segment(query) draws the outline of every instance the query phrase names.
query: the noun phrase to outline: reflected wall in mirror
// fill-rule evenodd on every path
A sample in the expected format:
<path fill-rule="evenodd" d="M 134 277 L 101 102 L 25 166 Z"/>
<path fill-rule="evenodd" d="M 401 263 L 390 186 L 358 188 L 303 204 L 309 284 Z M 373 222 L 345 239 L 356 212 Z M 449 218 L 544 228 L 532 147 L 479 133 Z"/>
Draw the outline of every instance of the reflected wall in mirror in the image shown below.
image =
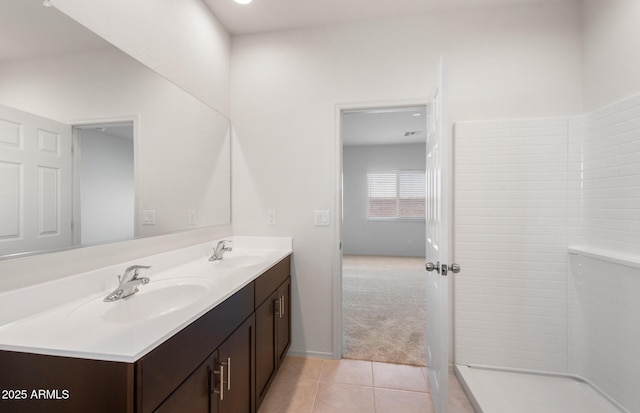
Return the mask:
<path fill-rule="evenodd" d="M 0 5 L 0 94 L 0 256 L 72 247 L 138 237 L 158 235 L 192 228 L 230 223 L 230 128 L 228 119 L 53 8 L 43 6 L 41 0 L 9 0 Z M 111 127 L 130 127 L 133 139 L 127 144 Z M 128 227 L 130 231 L 108 232 L 116 225 Z M 133 183 L 124 171 L 133 168 Z M 133 147 L 133 166 L 126 148 Z M 130 196 L 123 196 L 132 186 L 135 190 Z"/>

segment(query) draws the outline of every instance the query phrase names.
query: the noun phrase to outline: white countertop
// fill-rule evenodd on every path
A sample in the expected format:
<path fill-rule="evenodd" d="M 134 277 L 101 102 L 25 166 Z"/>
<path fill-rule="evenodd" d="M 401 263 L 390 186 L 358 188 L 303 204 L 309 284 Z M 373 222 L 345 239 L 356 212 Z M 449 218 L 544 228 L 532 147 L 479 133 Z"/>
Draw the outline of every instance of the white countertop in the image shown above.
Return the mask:
<path fill-rule="evenodd" d="M 139 287 L 140 291 L 131 297 L 113 302 L 102 302 L 103 298 L 117 286 L 117 279 L 110 268 L 28 288 L 0 296 L 0 311 L 11 311 L 6 305 L 23 306 L 15 311 L 17 315 L 12 321 L 5 316 L 0 325 L 0 350 L 4 350 L 122 362 L 134 362 L 161 344 L 182 329 L 244 287 L 278 262 L 292 253 L 291 238 L 275 238 L 275 242 L 269 242 L 269 238 L 233 237 L 234 250 L 224 255 L 228 261 L 210 262 L 207 258 L 214 242 L 174 252 L 137 260 L 134 264 L 151 265 L 152 269 L 139 275 L 149 277 L 150 283 Z M 153 287 L 185 278 L 201 282 L 208 287 L 196 300 L 168 313 L 148 318 L 137 317 L 135 304 L 145 302 L 140 299 L 146 291 L 153 291 Z M 77 284 L 80 291 L 90 290 L 89 283 L 100 284 L 99 291 L 84 295 L 58 305 L 53 305 L 28 314 L 29 303 L 36 307 L 61 288 L 65 289 Z M 126 311 L 110 317 L 95 315 L 104 314 L 118 305 L 125 305 Z M 182 263 L 172 267 L 167 264 L 167 254 Z M 153 272 L 154 263 L 163 268 L 158 272 Z M 252 261 L 241 261 L 242 257 L 252 258 Z M 133 263 L 126 263 L 119 267 L 123 269 Z M 239 262 L 241 266 L 232 266 L 233 262 Z M 202 251 L 208 251 L 204 257 Z"/>

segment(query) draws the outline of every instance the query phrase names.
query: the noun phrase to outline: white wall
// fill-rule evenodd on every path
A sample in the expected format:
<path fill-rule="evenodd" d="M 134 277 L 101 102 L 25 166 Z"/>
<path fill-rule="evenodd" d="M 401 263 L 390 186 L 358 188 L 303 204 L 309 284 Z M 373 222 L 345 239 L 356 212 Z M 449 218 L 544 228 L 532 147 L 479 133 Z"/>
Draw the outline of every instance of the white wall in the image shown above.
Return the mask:
<path fill-rule="evenodd" d="M 450 62 L 451 120 L 461 120 L 521 116 L 565 115 L 578 112 L 581 105 L 581 58 L 580 23 L 578 3 L 499 8 L 461 13 L 442 13 L 399 19 L 236 37 L 232 39 L 231 86 L 233 93 L 231 109 L 236 135 L 233 159 L 233 227 L 236 234 L 289 235 L 294 237 L 293 334 L 292 351 L 309 354 L 332 355 L 332 306 L 334 274 L 339 272 L 334 260 L 339 248 L 334 239 L 338 212 L 335 207 L 339 191 L 337 173 L 339 164 L 336 125 L 336 104 L 404 101 L 408 99 L 425 100 L 434 78 L 439 56 L 447 53 Z M 332 209 L 332 227 L 313 227 L 313 210 Z M 270 209 L 278 210 L 278 226 L 266 226 L 266 211 Z"/>
<path fill-rule="evenodd" d="M 123 138 L 94 130 L 80 129 L 80 166 L 79 171 L 81 220 L 80 225 L 81 235 L 80 244 L 88 244 L 108 241 L 129 239 L 134 237 L 134 219 L 135 213 L 134 146 L 133 139 Z"/>
<path fill-rule="evenodd" d="M 343 150 L 343 210 L 342 245 L 344 254 L 425 257 L 425 220 L 393 220 L 367 220 L 367 200 L 368 194 L 367 173 L 372 171 L 391 170 L 424 170 L 426 163 L 426 151 L 425 144 L 406 144 L 398 145 L 345 146 Z"/>
<path fill-rule="evenodd" d="M 166 1 L 144 0 L 131 1 L 127 0 L 52 0 L 51 3 L 57 8 L 125 52 L 227 116 L 229 112 L 229 57 L 230 39 L 228 34 L 201 0 Z"/>
<path fill-rule="evenodd" d="M 585 111 L 591 111 L 628 97 L 636 93 L 640 84 L 640 49 L 636 45 L 640 37 L 640 2 L 633 0 L 583 0 L 583 81 L 584 107 Z"/>

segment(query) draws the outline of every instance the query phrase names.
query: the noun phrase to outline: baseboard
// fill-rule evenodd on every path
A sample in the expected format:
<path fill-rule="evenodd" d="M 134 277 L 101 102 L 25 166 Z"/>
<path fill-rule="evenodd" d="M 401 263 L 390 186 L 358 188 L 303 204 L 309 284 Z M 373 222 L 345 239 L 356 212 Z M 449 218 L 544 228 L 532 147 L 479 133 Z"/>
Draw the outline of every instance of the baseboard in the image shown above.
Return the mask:
<path fill-rule="evenodd" d="M 306 351 L 290 349 L 287 353 L 288 356 L 301 357 L 315 358 L 324 359 L 333 359 L 333 353 L 331 352 Z"/>

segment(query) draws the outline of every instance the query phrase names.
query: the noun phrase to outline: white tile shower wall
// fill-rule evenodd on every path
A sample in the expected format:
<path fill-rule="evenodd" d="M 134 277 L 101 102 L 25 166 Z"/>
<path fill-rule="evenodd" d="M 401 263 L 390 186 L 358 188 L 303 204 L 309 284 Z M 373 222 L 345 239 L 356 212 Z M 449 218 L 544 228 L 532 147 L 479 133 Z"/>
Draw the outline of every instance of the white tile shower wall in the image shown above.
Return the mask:
<path fill-rule="evenodd" d="M 465 269 L 455 277 L 455 346 L 457 363 L 488 365 L 559 372 L 567 371 L 567 317 L 568 157 L 567 118 L 471 122 L 455 124 L 455 258 Z"/>
<path fill-rule="evenodd" d="M 591 113 L 587 116 L 582 145 L 582 167 L 581 209 L 580 224 L 578 228 L 579 239 L 572 243 L 617 253 L 637 256 L 640 250 L 640 96 L 635 96 Z"/>
<path fill-rule="evenodd" d="M 640 413 L 640 393 L 637 388 L 640 381 L 640 359 L 638 352 L 640 345 L 640 269 L 612 263 L 598 259 L 570 254 L 569 290 L 569 371 L 588 379 L 632 413 Z"/>
<path fill-rule="evenodd" d="M 587 115 L 569 117 L 568 122 L 568 211 L 569 245 L 584 245 L 583 214 L 582 210 L 584 206 L 583 189 L 583 142 L 587 129 Z"/>

